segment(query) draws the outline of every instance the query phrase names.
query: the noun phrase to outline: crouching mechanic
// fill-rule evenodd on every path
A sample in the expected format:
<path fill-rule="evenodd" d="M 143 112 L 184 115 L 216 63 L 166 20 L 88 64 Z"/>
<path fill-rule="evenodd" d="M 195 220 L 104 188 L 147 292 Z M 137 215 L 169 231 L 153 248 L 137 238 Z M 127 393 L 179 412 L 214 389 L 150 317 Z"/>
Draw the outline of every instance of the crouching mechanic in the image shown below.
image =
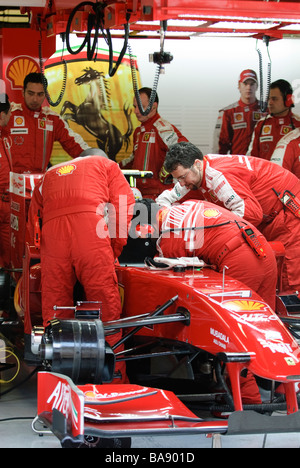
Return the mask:
<path fill-rule="evenodd" d="M 74 319 L 74 310 L 53 310 L 53 306 L 73 306 L 73 292 L 76 279 L 83 286 L 86 301 L 101 301 L 101 318 L 103 322 L 119 319 L 121 314 L 121 305 L 115 268 L 115 262 L 127 241 L 128 229 L 133 212 L 134 196 L 128 183 L 116 163 L 102 156 L 88 156 L 54 166 L 46 172 L 35 188 L 30 206 L 28 226 L 30 235 L 34 237 L 34 222 L 38 214 L 42 221 L 42 229 L 40 250 L 41 258 L 42 312 L 44 327 L 55 317 L 59 319 Z M 107 337 L 107 341 L 111 346 L 121 338 L 121 332 Z M 126 376 L 125 365 L 117 363 L 116 370 L 122 372 L 122 379 L 116 380 L 123 383 Z"/>
<path fill-rule="evenodd" d="M 157 242 L 157 248 L 160 255 L 169 258 L 191 257 L 196 256 L 204 260 L 207 264 L 216 266 L 219 272 L 226 268 L 226 274 L 243 283 L 254 291 L 275 310 L 277 273 L 277 266 L 275 256 L 271 247 L 264 237 L 253 225 L 226 209 L 206 201 L 190 200 L 179 205 L 175 205 L 170 208 L 163 208 L 160 215 L 163 219 L 159 238 Z M 255 246 L 247 235 L 248 230 L 252 231 L 256 237 L 257 245 Z"/>
<path fill-rule="evenodd" d="M 190 143 L 181 142 L 172 146 L 168 151 L 165 162 L 166 168 L 178 182 L 172 190 L 163 192 L 156 200 L 161 206 L 165 206 L 188 199 L 205 199 L 218 205 L 223 206 L 251 223 L 258 228 L 269 242 L 281 242 L 285 249 L 285 260 L 282 275 L 282 290 L 286 293 L 294 293 L 300 289 L 300 181 L 294 174 L 280 166 L 269 161 L 260 158 L 235 155 L 208 155 L 204 156 L 196 146 Z"/>
<path fill-rule="evenodd" d="M 206 201 L 199 201 L 191 200 L 169 208 L 163 208 L 160 215 L 162 222 L 160 230 L 161 234 L 157 242 L 157 249 L 162 257 L 187 257 L 196 256 L 202 259 L 208 264 L 217 265 L 218 272 L 227 269 L 226 275 L 240 281 L 259 294 L 262 299 L 275 311 L 277 268 L 275 256 L 264 236 L 252 225 L 228 210 Z M 241 377 L 241 390 L 243 402 L 247 404 L 261 403 L 261 398 L 257 384 L 252 373 L 248 372 L 247 377 Z M 255 250 L 248 242 L 244 232 L 245 228 L 253 231 L 261 245 Z"/>

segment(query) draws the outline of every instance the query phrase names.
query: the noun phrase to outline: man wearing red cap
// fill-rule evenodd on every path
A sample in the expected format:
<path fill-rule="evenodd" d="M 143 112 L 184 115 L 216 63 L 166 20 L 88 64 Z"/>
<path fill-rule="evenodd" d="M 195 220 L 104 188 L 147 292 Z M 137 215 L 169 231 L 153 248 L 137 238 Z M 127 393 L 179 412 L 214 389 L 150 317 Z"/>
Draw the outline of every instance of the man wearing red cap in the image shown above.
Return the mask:
<path fill-rule="evenodd" d="M 241 72 L 239 79 L 238 87 L 240 94 L 240 100 L 220 110 L 215 129 L 213 147 L 213 153 L 222 154 L 236 154 L 245 155 L 248 149 L 250 143 L 253 130 L 256 124 L 264 114 L 261 109 L 261 105 L 256 97 L 256 93 L 258 86 L 258 80 L 255 71 L 248 69 Z"/>

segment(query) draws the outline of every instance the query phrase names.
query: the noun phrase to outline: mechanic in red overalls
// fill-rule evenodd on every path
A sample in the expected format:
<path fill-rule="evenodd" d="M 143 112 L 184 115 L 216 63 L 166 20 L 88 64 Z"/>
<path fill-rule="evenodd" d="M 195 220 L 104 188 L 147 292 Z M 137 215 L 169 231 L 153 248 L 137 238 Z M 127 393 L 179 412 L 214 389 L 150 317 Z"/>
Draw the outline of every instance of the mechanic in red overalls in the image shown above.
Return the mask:
<path fill-rule="evenodd" d="M 144 198 L 154 199 L 165 189 L 166 185 L 172 183 L 172 179 L 163 167 L 166 153 L 168 149 L 171 145 L 181 141 L 188 141 L 176 127 L 161 117 L 158 112 L 158 96 L 156 93 L 155 100 L 149 113 L 145 116 L 141 114 L 135 97 L 134 106 L 136 117 L 142 124 L 135 129 L 133 140 L 133 152 L 129 158 L 122 160 L 120 164 L 122 169 L 136 169 L 142 171 L 153 171 L 153 178 L 143 178 L 137 179 L 136 183 L 137 187 L 141 192 Z M 146 87 L 140 89 L 139 92 L 143 109 L 147 109 L 151 94 L 151 89 Z"/>
<path fill-rule="evenodd" d="M 73 289 L 77 279 L 83 287 L 86 301 L 102 301 L 101 316 L 103 322 L 120 318 L 121 304 L 115 268 L 115 262 L 127 241 L 129 224 L 131 219 L 135 200 L 130 187 L 116 162 L 100 156 L 88 156 L 54 166 L 48 170 L 35 188 L 29 211 L 29 233 L 34 237 L 34 224 L 38 213 L 42 221 L 41 247 L 41 273 L 43 325 L 47 327 L 48 321 L 56 317 L 60 319 L 70 319 L 74 317 L 74 310 L 53 310 L 53 306 L 73 306 Z M 107 337 L 107 341 L 111 345 L 116 343 L 121 337 L 121 333 Z M 125 365 L 121 363 L 116 369 L 121 369 L 123 377 Z"/>
<path fill-rule="evenodd" d="M 270 160 L 275 163 L 287 169 L 300 178 L 300 127 L 288 133 L 286 136 L 285 136 L 280 139 L 272 155 Z"/>
<path fill-rule="evenodd" d="M 23 103 L 12 103 L 12 117 L 8 127 L 10 132 L 11 142 L 11 150 L 13 158 L 13 171 L 17 173 L 22 173 L 27 172 L 32 173 L 36 172 L 38 173 L 45 172 L 50 160 L 54 142 L 58 141 L 66 152 L 73 158 L 87 154 L 91 154 L 91 149 L 81 136 L 73 131 L 58 114 L 54 112 L 48 107 L 41 107 L 45 99 L 45 94 L 42 77 L 41 73 L 31 73 L 25 77 L 23 93 L 24 99 Z"/>
<path fill-rule="evenodd" d="M 156 200 L 160 205 L 165 206 L 189 198 L 204 199 L 225 207 L 254 225 L 260 230 L 269 242 L 279 241 L 285 246 L 285 261 L 283 273 L 283 292 L 292 293 L 300 290 L 300 181 L 294 174 L 276 164 L 259 158 L 233 155 L 222 156 L 214 155 L 208 155 L 203 158 L 201 151 L 194 145 L 190 143 L 180 143 L 173 146 L 167 154 L 165 163 L 166 169 L 179 181 L 171 191 L 166 191 Z M 299 208 L 294 211 L 291 202 L 295 205 L 299 204 Z"/>
<path fill-rule="evenodd" d="M 161 235 L 157 242 L 157 247 L 160 255 L 167 258 L 197 256 L 209 264 L 217 266 L 218 272 L 227 267 L 226 274 L 239 281 L 258 293 L 261 297 L 275 311 L 277 268 L 274 253 L 266 240 L 253 225 L 248 223 L 228 210 L 206 201 L 197 201 L 191 200 L 162 211 Z M 241 387 L 242 399 L 245 404 L 261 404 L 261 398 L 256 381 L 252 373 L 248 372 L 247 377 L 241 377 Z M 240 227 L 245 226 L 253 230 L 261 244 L 265 256 L 260 258 L 243 238 Z M 194 231 L 195 227 L 200 229 Z"/>
<path fill-rule="evenodd" d="M 9 173 L 12 168 L 11 147 L 9 134 L 7 131 L 7 127 L 11 114 L 9 98 L 6 94 L 0 94 L 0 174 L 0 268 L 9 266 L 10 262 L 10 213 L 9 190 Z"/>
<path fill-rule="evenodd" d="M 175 205 L 163 212 L 163 221 L 161 229 L 161 235 L 157 243 L 158 250 L 161 255 L 168 258 L 175 258 L 196 256 L 204 260 L 208 264 L 217 266 L 218 271 L 222 271 L 226 267 L 226 274 L 240 281 L 259 294 L 266 303 L 275 311 L 277 271 L 276 260 L 272 249 L 262 234 L 252 225 L 225 208 L 206 201 L 199 201 L 191 200 Z M 256 250 L 248 244 L 243 235 L 245 228 L 252 229 L 261 246 Z"/>
<path fill-rule="evenodd" d="M 294 107 L 293 94 L 293 90 L 289 82 L 281 79 L 274 82 L 270 85 L 270 90 L 268 100 L 269 115 L 258 122 L 253 132 L 252 138 L 247 153 L 245 154 L 269 160 L 271 157 L 279 140 L 285 135 L 296 128 L 300 128 L 300 117 L 292 112 L 292 108 Z"/>
<path fill-rule="evenodd" d="M 261 109 L 261 104 L 256 97 L 256 92 L 258 88 L 258 81 L 256 71 L 249 69 L 242 71 L 239 78 L 238 87 L 240 94 L 240 100 L 220 110 L 215 129 L 213 140 L 213 147 L 212 152 L 218 154 L 246 154 L 249 146 L 254 128 L 256 124 L 265 114 Z"/>

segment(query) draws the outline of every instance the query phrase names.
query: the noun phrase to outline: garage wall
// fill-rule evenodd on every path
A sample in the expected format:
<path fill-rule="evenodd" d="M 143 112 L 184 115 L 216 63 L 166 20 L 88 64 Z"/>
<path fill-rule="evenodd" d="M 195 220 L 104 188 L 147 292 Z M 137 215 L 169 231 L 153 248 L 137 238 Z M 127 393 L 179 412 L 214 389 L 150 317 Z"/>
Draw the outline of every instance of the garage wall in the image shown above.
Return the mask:
<path fill-rule="evenodd" d="M 165 74 L 161 75 L 158 88 L 160 103 L 159 109 L 162 116 L 166 118 L 179 127 L 188 139 L 198 146 L 205 153 L 210 152 L 212 147 L 212 139 L 215 123 L 219 109 L 236 101 L 239 97 L 237 86 L 239 74 L 243 69 L 252 68 L 259 72 L 258 54 L 256 50 L 256 46 L 261 50 L 263 57 L 263 84 L 266 91 L 267 65 L 269 60 L 265 44 L 254 39 L 224 38 L 202 38 L 196 37 L 189 40 L 165 40 L 165 50 L 173 54 L 174 58 L 171 64 L 165 65 Z M 295 112 L 300 114 L 300 40 L 288 39 L 269 43 L 269 51 L 272 63 L 272 71 L 271 82 L 281 78 L 288 80 L 293 86 L 295 92 L 296 104 Z M 143 86 L 152 86 L 155 67 L 154 63 L 149 63 L 148 54 L 159 50 L 159 40 L 132 40 L 131 44 L 132 50 L 137 56 Z"/>
<path fill-rule="evenodd" d="M 160 76 L 158 91 L 160 102 L 159 108 L 160 114 L 179 128 L 188 139 L 198 146 L 205 153 L 211 152 L 214 127 L 219 109 L 236 101 L 239 97 L 237 86 L 239 74 L 243 69 L 252 68 L 259 72 L 258 54 L 255 47 L 260 47 L 263 57 L 264 89 L 266 91 L 266 82 L 268 57 L 266 45 L 260 40 L 245 38 L 194 37 L 189 40 L 180 40 L 166 39 L 164 49 L 172 54 L 174 58 L 172 62 L 165 66 L 165 73 Z M 300 39 L 284 39 L 277 41 L 271 41 L 269 45 L 269 51 L 272 63 L 272 81 L 282 78 L 287 80 L 293 85 L 296 102 L 295 112 L 300 114 Z M 133 54 L 136 55 L 140 70 L 142 85 L 152 87 L 156 69 L 156 65 L 149 61 L 149 54 L 160 50 L 160 39 L 135 39 L 130 41 Z M 121 51 L 123 44 L 123 40 L 113 39 L 113 47 L 116 52 Z M 105 43 L 100 39 L 98 47 L 105 47 Z"/>

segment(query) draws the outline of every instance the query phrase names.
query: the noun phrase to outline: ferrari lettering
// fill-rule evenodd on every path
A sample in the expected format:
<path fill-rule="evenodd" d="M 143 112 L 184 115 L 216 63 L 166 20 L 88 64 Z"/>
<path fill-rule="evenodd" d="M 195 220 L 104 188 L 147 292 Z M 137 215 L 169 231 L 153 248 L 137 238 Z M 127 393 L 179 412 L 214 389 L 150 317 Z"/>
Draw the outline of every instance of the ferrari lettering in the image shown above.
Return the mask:
<path fill-rule="evenodd" d="M 52 407 L 56 409 L 65 415 L 69 414 L 70 402 L 70 391 L 69 387 L 61 382 L 59 382 L 50 396 L 47 401 L 49 405 L 53 400 Z"/>

